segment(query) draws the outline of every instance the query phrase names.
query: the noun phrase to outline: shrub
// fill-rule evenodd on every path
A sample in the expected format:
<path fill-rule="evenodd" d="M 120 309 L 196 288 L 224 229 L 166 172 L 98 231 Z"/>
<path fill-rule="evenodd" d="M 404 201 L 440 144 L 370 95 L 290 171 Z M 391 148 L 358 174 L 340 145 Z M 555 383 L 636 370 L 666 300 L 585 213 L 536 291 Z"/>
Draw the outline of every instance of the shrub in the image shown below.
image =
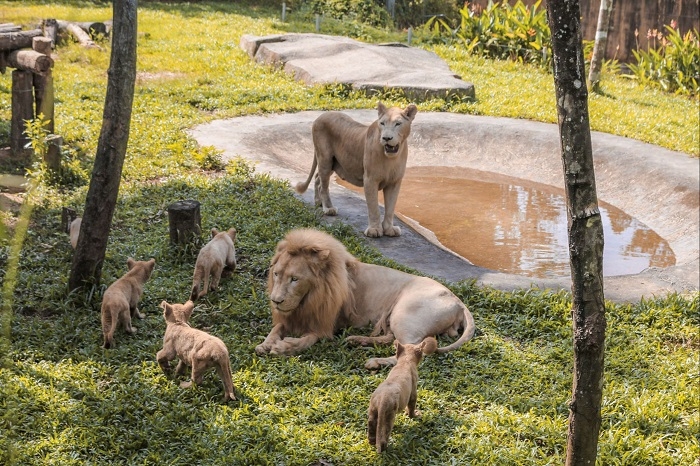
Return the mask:
<path fill-rule="evenodd" d="M 668 33 L 664 36 L 661 31 L 653 30 L 648 31 L 647 36 L 652 46 L 644 50 L 633 51 L 636 63 L 627 65 L 631 73 L 626 76 L 636 80 L 642 84 L 659 87 L 668 92 L 686 95 L 698 95 L 700 90 L 700 39 L 697 28 L 687 32 L 683 35 L 679 32 L 674 21 L 664 27 Z"/>
<path fill-rule="evenodd" d="M 489 2 L 483 11 L 477 7 L 470 7 L 467 3 L 460 11 L 461 19 L 456 35 L 464 44 L 470 53 L 493 58 L 504 59 L 528 63 L 539 63 L 547 66 L 551 63 L 550 29 L 546 19 L 546 9 L 539 9 L 541 0 L 529 7 L 519 0 L 512 6 L 506 2 L 500 3 Z"/>

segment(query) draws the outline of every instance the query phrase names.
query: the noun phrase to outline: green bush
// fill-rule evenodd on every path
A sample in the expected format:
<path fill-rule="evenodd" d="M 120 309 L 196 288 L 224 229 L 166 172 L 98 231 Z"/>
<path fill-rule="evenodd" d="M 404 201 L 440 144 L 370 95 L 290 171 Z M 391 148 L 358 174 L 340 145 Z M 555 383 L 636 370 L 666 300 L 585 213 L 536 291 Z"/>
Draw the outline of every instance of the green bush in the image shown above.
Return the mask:
<path fill-rule="evenodd" d="M 681 35 L 673 22 L 665 27 L 667 33 L 664 37 L 662 32 L 657 30 L 649 31 L 647 35 L 653 45 L 646 50 L 638 50 L 633 51 L 636 63 L 628 65 L 631 74 L 625 75 L 645 85 L 659 87 L 665 91 L 685 95 L 698 95 L 700 91 L 700 37 L 696 28 Z"/>
<path fill-rule="evenodd" d="M 391 18 L 388 12 L 382 5 L 373 0 L 310 0 L 301 3 L 300 7 L 303 14 L 307 16 L 318 14 L 334 19 L 352 22 L 354 21 L 375 27 L 386 27 L 391 25 Z"/>
<path fill-rule="evenodd" d="M 460 11 L 461 19 L 456 35 L 464 44 L 469 52 L 482 56 L 528 63 L 538 63 L 549 67 L 551 60 L 551 49 L 550 45 L 551 35 L 546 16 L 546 10 L 539 8 L 541 0 L 529 7 L 518 0 L 512 7 L 508 2 L 496 3 L 489 1 L 485 9 L 471 8 L 466 4 Z"/>

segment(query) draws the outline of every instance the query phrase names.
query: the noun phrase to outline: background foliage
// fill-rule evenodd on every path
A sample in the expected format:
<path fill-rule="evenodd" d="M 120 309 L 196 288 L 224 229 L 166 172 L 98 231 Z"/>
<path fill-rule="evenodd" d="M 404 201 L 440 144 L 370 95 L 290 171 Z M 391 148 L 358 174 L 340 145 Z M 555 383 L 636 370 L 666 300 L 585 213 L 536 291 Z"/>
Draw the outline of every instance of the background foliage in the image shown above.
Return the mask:
<path fill-rule="evenodd" d="M 318 109 L 375 107 L 378 97 L 398 106 L 408 103 L 399 95 L 364 96 L 337 86 L 306 87 L 279 70 L 252 64 L 238 44 L 241 35 L 313 30 L 314 24 L 292 13 L 287 23 L 280 22 L 278 6 L 202 2 L 181 4 L 146 2 L 139 7 L 138 73 L 131 134 L 120 194 L 103 270 L 103 285 L 83 293 L 65 294 L 72 251 L 59 223 L 61 206 L 82 207 L 87 186 L 68 180 L 40 184 L 26 196 L 24 206 L 34 206 L 21 255 L 16 291 L 12 297 L 12 340 L 0 357 L 0 464 L 320 464 L 322 460 L 336 465 L 397 464 L 545 465 L 563 463 L 572 367 L 570 304 L 568 293 L 537 289 L 506 293 L 464 282 L 449 285 L 470 307 L 480 328 L 476 338 L 457 352 L 428 358 L 421 364 L 418 402 L 424 416 L 414 421 L 399 415 L 389 451 L 380 457 L 365 443 L 366 411 L 370 395 L 387 372 L 368 373 L 361 367 L 369 355 L 390 355 L 388 348 L 362 349 L 345 346 L 342 334 L 292 358 L 257 357 L 253 350 L 271 328 L 264 279 L 273 247 L 288 229 L 306 225 L 327 229 L 362 260 L 396 267 L 344 225 L 325 226 L 316 212 L 295 199 L 287 185 L 261 175 L 240 160 L 224 164 L 215 148 L 198 146 L 184 131 L 195 124 L 236 115 Z M 610 303 L 600 464 L 690 465 L 700 455 L 698 399 L 698 296 L 670 296 L 627 305 Z M 163 300 L 182 302 L 188 295 L 197 247 L 181 249 L 168 245 L 167 204 L 192 197 L 202 203 L 202 229 L 237 227 L 238 271 L 222 280 L 222 288 L 197 304 L 192 324 L 222 338 L 229 348 L 239 403 L 220 404 L 222 385 L 214 374 L 207 375 L 201 388 L 182 390 L 162 374 L 155 360 L 165 327 L 158 304 Z M 447 111 L 556 121 L 552 78 L 543 68 L 471 55 L 462 47 L 441 43 L 428 46 L 477 87 L 477 102 L 437 99 L 419 103 L 420 111 Z M 592 129 L 622 134 L 697 155 L 696 102 L 614 77 L 590 101 Z M 54 71 L 56 91 L 56 127 L 78 168 L 89 170 L 99 134 L 109 58 L 109 42 L 100 50 L 86 50 L 73 43 L 60 46 Z M 148 317 L 135 323 L 140 333 L 132 337 L 118 331 L 114 351 L 100 348 L 99 306 L 104 288 L 124 272 L 127 256 L 158 261 L 140 306 Z M 0 2 L 0 21 L 32 26 L 45 17 L 82 21 L 110 19 L 112 9 L 102 2 Z M 388 29 L 324 19 L 322 29 L 374 41 L 405 40 L 405 36 Z M 0 143 L 8 139 L 11 79 L 0 75 Z M 0 276 L 5 284 L 12 245 L 7 237 L 0 239 Z M 22 231 L 21 216 L 2 213 L 16 236 Z"/>

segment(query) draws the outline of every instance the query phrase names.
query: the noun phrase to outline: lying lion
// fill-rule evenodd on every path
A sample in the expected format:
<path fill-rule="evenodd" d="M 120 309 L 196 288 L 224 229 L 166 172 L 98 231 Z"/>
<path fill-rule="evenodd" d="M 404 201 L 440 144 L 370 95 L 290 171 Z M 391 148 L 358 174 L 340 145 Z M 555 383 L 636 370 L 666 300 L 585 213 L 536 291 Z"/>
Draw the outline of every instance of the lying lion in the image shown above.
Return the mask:
<path fill-rule="evenodd" d="M 155 266 L 155 258 L 148 261 L 137 261 L 129 257 L 127 261 L 128 272 L 110 285 L 104 293 L 101 305 L 101 321 L 104 340 L 103 347 L 108 349 L 114 346 L 114 333 L 118 324 L 122 323 L 127 333 L 132 334 L 136 333 L 136 329 L 131 326 L 131 319 L 135 316 L 142 320 L 145 316 L 138 310 L 138 303 L 141 298 L 145 282 L 150 278 Z"/>
<path fill-rule="evenodd" d="M 462 335 L 450 345 L 436 349 L 437 354 L 457 349 L 473 337 L 475 330 L 473 317 L 465 305 L 447 288 L 433 279 L 416 276 L 386 267 L 363 263 L 350 254 L 342 244 L 327 233 L 311 229 L 299 229 L 289 232 L 278 245 L 269 270 L 268 289 L 272 312 L 273 328 L 263 342 L 255 348 L 258 354 L 292 355 L 309 347 L 321 339 L 332 338 L 335 332 L 347 327 L 363 327 L 371 323 L 375 327 L 370 337 L 354 336 L 347 337 L 348 342 L 361 345 L 390 344 L 396 339 L 402 344 L 417 344 L 427 337 L 445 333 L 456 338 L 459 328 L 464 328 Z M 371 368 L 395 364 L 396 358 L 371 358 L 364 367 Z"/>
<path fill-rule="evenodd" d="M 358 187 L 363 187 L 368 211 L 369 225 L 364 233 L 367 237 L 398 236 L 402 233 L 399 227 L 394 225 L 394 212 L 402 179 L 405 173 L 408 154 L 408 140 L 412 122 L 417 112 L 417 107 L 411 103 L 404 109 L 396 107 L 387 108 L 379 101 L 378 106 L 378 119 L 369 126 L 360 123 L 340 112 L 326 112 L 314 121 L 312 128 L 312 135 L 314 146 L 314 159 L 307 181 L 298 183 L 295 188 L 297 192 L 302 193 L 306 191 L 317 168 L 318 172 L 315 181 L 314 197 L 316 205 L 322 205 L 324 214 L 332 216 L 337 215 L 337 210 L 332 204 L 329 193 L 329 181 L 333 171 L 342 179 Z M 385 209 L 384 218 L 380 225 L 380 213 L 378 205 L 378 190 L 383 190 Z"/>
<path fill-rule="evenodd" d="M 384 382 L 379 385 L 372 394 L 368 411 L 368 440 L 371 445 L 376 446 L 377 453 L 381 453 L 386 449 L 394 423 L 396 414 L 405 409 L 407 415 L 412 418 L 419 415 L 416 409 L 418 372 L 417 368 L 424 354 L 431 354 L 437 350 L 437 343 L 434 337 L 428 337 L 418 345 L 403 345 L 396 341 L 395 343 L 397 363 L 392 369 Z"/>
<path fill-rule="evenodd" d="M 232 379 L 228 349 L 222 340 L 203 331 L 190 327 L 188 322 L 194 308 L 194 304 L 191 300 L 183 304 L 170 304 L 163 300 L 161 306 L 166 324 L 163 347 L 155 356 L 164 373 L 169 376 L 173 370 L 169 361 L 180 358 L 175 370 L 175 375 L 181 375 L 187 367 L 191 367 L 191 380 L 187 382 L 180 382 L 180 388 L 190 388 L 193 382 L 197 385 L 201 385 L 205 371 L 213 366 L 222 380 L 224 388 L 223 401 L 236 400 Z"/>

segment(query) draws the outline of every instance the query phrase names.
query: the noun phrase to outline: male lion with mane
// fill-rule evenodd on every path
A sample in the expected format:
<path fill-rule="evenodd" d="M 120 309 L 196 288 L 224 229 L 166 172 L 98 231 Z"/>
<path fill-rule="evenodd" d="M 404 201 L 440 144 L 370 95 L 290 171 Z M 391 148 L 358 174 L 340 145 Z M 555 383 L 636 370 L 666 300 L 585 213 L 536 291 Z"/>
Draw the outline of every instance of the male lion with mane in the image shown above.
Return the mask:
<path fill-rule="evenodd" d="M 427 337 L 442 334 L 457 338 L 460 328 L 464 329 L 460 337 L 450 345 L 436 349 L 437 354 L 457 349 L 473 337 L 476 328 L 472 315 L 462 301 L 443 285 L 432 279 L 413 275 L 386 267 L 361 262 L 348 252 L 344 245 L 327 233 L 311 229 L 291 230 L 278 245 L 271 262 L 268 279 L 268 290 L 272 313 L 273 328 L 263 342 L 254 349 L 259 354 L 293 355 L 300 352 L 322 339 L 332 338 L 335 332 L 348 327 L 363 327 L 369 324 L 375 326 L 370 336 L 348 336 L 346 342 L 366 346 L 378 344 L 390 345 L 396 338 L 401 344 L 417 344 Z M 369 369 L 396 364 L 396 357 L 370 359 L 364 366 Z"/>
<path fill-rule="evenodd" d="M 332 204 L 329 193 L 329 181 L 333 171 L 342 179 L 358 187 L 363 187 L 368 211 L 369 225 L 364 234 L 369 237 L 401 236 L 400 227 L 394 225 L 394 212 L 403 176 L 404 177 L 408 155 L 408 140 L 412 122 L 417 112 L 417 107 L 412 103 L 404 109 L 393 107 L 389 108 L 378 102 L 378 119 L 368 126 L 358 122 L 340 112 L 326 112 L 315 120 L 312 126 L 312 137 L 314 145 L 314 158 L 311 170 L 306 181 L 298 183 L 295 188 L 299 194 L 306 191 L 317 168 L 318 172 L 315 181 L 314 199 L 316 204 L 322 206 L 324 214 L 331 216 L 337 215 L 337 210 Z M 384 218 L 380 225 L 380 214 L 378 204 L 378 190 L 383 190 L 385 207 Z"/>

